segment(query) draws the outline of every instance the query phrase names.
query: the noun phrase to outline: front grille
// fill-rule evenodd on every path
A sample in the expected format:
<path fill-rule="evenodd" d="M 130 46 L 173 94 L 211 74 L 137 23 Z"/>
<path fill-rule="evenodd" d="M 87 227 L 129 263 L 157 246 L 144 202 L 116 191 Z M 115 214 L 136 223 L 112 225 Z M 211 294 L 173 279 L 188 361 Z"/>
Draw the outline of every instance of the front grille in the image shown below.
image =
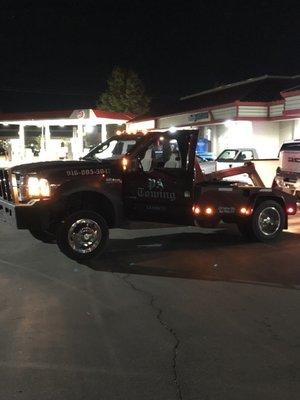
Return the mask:
<path fill-rule="evenodd" d="M 9 179 L 9 175 L 7 170 L 5 169 L 0 169 L 0 198 L 1 198 L 8 201 L 12 201 L 12 197 Z"/>

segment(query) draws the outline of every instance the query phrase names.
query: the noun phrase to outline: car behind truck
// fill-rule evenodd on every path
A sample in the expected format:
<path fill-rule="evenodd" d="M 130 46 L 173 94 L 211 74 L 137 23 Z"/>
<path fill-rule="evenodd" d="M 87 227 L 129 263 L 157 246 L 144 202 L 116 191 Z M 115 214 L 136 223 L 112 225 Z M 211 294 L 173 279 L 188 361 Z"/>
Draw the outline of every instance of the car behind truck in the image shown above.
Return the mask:
<path fill-rule="evenodd" d="M 163 222 L 179 225 L 194 225 L 208 227 L 216 227 L 220 221 L 237 224 L 241 232 L 252 240 L 271 241 L 277 238 L 283 230 L 288 228 L 288 216 L 296 213 L 295 197 L 276 188 L 265 188 L 252 163 L 247 163 L 240 167 L 204 174 L 195 158 L 198 130 L 179 130 L 175 132 L 152 132 L 145 135 L 132 135 L 124 134 L 115 136 L 96 147 L 79 161 L 57 161 L 26 164 L 0 171 L 0 219 L 21 229 L 28 229 L 34 237 L 45 242 L 56 242 L 61 251 L 72 259 L 84 261 L 98 256 L 103 252 L 109 236 L 109 228 L 123 227 L 132 220 Z M 224 178 L 232 177 L 246 172 L 253 182 L 253 186 L 235 181 L 225 181 Z"/>

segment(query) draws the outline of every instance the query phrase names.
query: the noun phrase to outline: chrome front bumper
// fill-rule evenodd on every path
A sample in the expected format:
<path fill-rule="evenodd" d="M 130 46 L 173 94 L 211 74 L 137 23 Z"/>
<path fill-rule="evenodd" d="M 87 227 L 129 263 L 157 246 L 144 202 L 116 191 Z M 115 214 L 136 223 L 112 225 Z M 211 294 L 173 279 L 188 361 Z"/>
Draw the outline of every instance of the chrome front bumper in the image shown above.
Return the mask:
<path fill-rule="evenodd" d="M 15 204 L 4 199 L 0 197 L 0 223 L 5 223 L 13 226 L 19 229 L 28 229 L 32 226 L 36 225 L 40 219 L 40 213 L 39 202 L 34 200 L 26 204 Z"/>
<path fill-rule="evenodd" d="M 0 223 L 6 223 L 11 225 L 17 227 L 16 208 L 17 207 L 13 204 L 7 201 L 0 198 Z"/>

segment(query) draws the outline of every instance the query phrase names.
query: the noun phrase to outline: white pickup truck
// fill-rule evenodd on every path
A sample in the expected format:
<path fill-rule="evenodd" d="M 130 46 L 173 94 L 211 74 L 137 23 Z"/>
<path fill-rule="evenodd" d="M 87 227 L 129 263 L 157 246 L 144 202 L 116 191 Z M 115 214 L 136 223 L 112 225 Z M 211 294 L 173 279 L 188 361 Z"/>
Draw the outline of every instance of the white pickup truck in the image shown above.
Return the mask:
<path fill-rule="evenodd" d="M 255 165 L 255 167 L 266 187 L 270 187 L 273 182 L 279 162 L 278 158 L 260 159 L 255 149 L 251 148 L 238 148 L 234 149 L 226 149 L 220 153 L 220 155 L 213 161 L 206 161 L 204 157 L 196 157 L 204 174 L 206 174 L 217 171 L 234 167 L 242 166 L 246 161 L 252 161 Z M 226 178 L 226 180 L 237 180 L 251 185 L 249 178 L 245 173 L 231 178 Z M 300 140 L 299 142 L 299 158 L 300 156 Z M 300 164 L 298 164 L 298 168 L 300 168 Z M 299 171 L 299 179 L 300 177 L 300 169 Z M 299 192 L 300 190 L 300 183 L 299 185 Z"/>
<path fill-rule="evenodd" d="M 247 161 L 251 161 L 258 158 L 256 150 L 252 148 L 237 148 L 235 149 L 226 149 L 220 153 L 220 155 L 213 161 L 206 161 L 205 158 L 197 156 L 198 161 L 200 164 L 202 170 L 205 174 L 233 167 L 241 166 Z"/>
<path fill-rule="evenodd" d="M 279 166 L 277 169 L 275 178 L 273 183 L 273 187 L 278 186 L 282 190 L 289 193 L 296 195 L 300 200 L 300 140 L 296 140 L 292 142 L 287 142 L 282 145 L 279 154 Z"/>

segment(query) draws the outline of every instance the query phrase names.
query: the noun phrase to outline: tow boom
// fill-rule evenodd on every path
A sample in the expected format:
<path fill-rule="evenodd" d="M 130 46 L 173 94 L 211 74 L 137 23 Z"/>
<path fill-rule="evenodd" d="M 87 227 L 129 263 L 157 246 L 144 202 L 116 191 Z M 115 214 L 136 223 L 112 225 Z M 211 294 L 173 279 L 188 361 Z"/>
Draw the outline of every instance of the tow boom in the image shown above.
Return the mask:
<path fill-rule="evenodd" d="M 262 187 L 264 188 L 265 186 L 257 171 L 256 170 L 254 163 L 253 164 L 251 161 L 246 163 L 242 166 L 226 169 L 214 172 L 207 174 L 203 174 L 202 172 L 202 177 L 201 177 L 203 181 L 212 181 L 221 180 L 224 178 L 230 177 L 246 173 L 252 181 L 255 186 Z"/>

